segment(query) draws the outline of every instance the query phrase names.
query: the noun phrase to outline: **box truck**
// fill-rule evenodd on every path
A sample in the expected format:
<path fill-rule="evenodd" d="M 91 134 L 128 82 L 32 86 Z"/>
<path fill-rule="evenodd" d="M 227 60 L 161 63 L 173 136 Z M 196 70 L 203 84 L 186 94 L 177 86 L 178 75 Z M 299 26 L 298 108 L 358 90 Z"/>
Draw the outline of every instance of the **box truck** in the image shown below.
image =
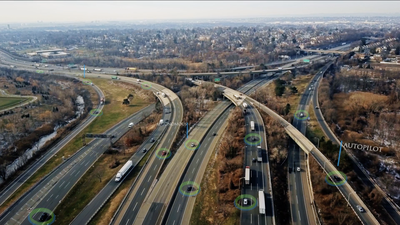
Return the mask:
<path fill-rule="evenodd" d="M 118 172 L 115 179 L 116 182 L 119 182 L 122 178 L 129 170 L 132 166 L 133 164 L 131 160 L 128 160 L 126 164 L 125 162 L 125 164 Z"/>
<path fill-rule="evenodd" d="M 265 201 L 264 192 L 261 188 L 261 190 L 259 190 L 259 213 L 261 214 L 265 214 L 266 209 L 265 205 Z"/>
<path fill-rule="evenodd" d="M 250 167 L 248 166 L 246 166 L 245 171 L 245 183 L 246 185 L 250 184 Z"/>
<path fill-rule="evenodd" d="M 250 125 L 251 123 L 251 131 L 254 131 L 255 130 L 254 121 L 251 121 Z"/>

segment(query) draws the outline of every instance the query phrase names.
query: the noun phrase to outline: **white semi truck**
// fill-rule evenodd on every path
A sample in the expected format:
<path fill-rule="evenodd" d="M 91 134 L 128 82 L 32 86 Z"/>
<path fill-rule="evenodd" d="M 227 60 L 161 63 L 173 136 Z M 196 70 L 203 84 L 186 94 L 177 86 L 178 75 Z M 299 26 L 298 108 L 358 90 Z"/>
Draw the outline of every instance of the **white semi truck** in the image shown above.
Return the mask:
<path fill-rule="evenodd" d="M 265 201 L 264 192 L 261 188 L 261 190 L 259 190 L 259 213 L 261 214 L 265 214 L 266 209 L 265 205 Z"/>
<path fill-rule="evenodd" d="M 254 131 L 255 129 L 254 121 L 251 121 L 250 125 L 251 123 L 251 131 Z"/>
<path fill-rule="evenodd" d="M 250 184 L 250 167 L 248 166 L 246 166 L 245 171 L 245 183 L 246 185 Z"/>
<path fill-rule="evenodd" d="M 122 178 L 132 166 L 133 164 L 131 160 L 128 160 L 126 164 L 125 162 L 125 164 L 118 172 L 115 179 L 116 182 L 119 182 Z"/>

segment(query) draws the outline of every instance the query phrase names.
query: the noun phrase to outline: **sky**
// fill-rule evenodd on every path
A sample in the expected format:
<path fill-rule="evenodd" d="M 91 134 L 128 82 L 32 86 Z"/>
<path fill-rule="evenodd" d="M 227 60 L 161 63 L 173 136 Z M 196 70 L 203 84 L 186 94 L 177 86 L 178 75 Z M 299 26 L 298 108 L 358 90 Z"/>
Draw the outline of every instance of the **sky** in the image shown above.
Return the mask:
<path fill-rule="evenodd" d="M 281 1 L 277 2 L 271 1 L 190 1 L 152 1 L 148 2 L 132 1 L 84 1 L 59 1 L 55 2 L 45 1 L 28 1 L 24 2 L 0 1 L 0 23 L 28 23 L 40 21 L 47 22 L 75 22 L 108 21 L 170 20 L 189 19 L 210 19 L 245 18 L 265 17 L 298 16 L 311 16 L 316 14 L 321 15 L 333 16 L 336 14 L 383 14 L 400 15 L 400 1 L 333 1 L 329 2 L 325 1 Z"/>

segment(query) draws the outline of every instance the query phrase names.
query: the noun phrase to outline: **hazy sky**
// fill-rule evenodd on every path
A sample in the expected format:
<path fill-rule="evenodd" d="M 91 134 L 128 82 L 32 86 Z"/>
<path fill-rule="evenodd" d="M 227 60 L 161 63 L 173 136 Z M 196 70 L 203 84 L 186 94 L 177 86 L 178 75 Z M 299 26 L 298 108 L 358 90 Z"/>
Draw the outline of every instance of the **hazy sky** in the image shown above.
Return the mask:
<path fill-rule="evenodd" d="M 266 1 L 255 1 L 251 2 L 237 1 L 221 1 L 217 2 L 207 1 L 188 2 L 178 1 L 171 2 L 163 1 L 139 2 L 129 2 L 125 1 L 115 2 L 96 1 L 78 2 L 71 1 L 65 2 L 34 1 L 22 2 L 8 2 L 0 1 L 0 23 L 29 22 L 35 22 L 39 21 L 48 22 L 66 22 L 89 21 L 100 20 L 98 21 L 135 20 L 152 20 L 189 19 L 244 18 L 282 16 L 302 16 L 316 14 L 347 14 L 355 13 L 358 14 L 396 14 L 400 16 L 400 2 L 392 1 L 380 2 L 364 1 L 334 1 L 330 2 L 316 1 L 310 1 L 306 2 L 298 1 L 283 1 L 278 2 Z"/>

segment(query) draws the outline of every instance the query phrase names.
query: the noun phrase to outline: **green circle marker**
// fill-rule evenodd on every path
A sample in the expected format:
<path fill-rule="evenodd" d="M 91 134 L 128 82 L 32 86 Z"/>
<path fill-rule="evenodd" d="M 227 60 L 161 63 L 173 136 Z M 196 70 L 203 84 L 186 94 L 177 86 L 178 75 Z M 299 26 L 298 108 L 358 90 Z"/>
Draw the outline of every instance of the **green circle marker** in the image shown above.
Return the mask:
<path fill-rule="evenodd" d="M 247 211 L 251 210 L 255 208 L 257 204 L 257 200 L 254 196 L 247 194 L 243 194 L 245 195 L 240 195 L 234 200 L 234 204 L 237 209 L 238 207 L 238 209 L 243 211 Z M 253 204 L 249 206 L 241 206 L 238 202 L 245 198 L 250 198 L 252 200 Z"/>
<path fill-rule="evenodd" d="M 310 116 L 309 115 L 308 111 L 304 110 L 297 110 L 294 115 L 294 117 L 298 120 L 308 120 L 306 119 Z M 301 114 L 299 113 L 303 113 L 303 117 L 302 118 L 299 116 L 297 116 Z"/>
<path fill-rule="evenodd" d="M 186 141 L 184 145 L 188 150 L 197 150 L 199 146 L 200 142 L 194 139 L 190 139 Z M 193 142 L 197 144 L 193 147 L 190 147 L 189 145 L 189 147 L 186 145 L 190 143 Z"/>
<path fill-rule="evenodd" d="M 347 178 L 346 174 L 340 171 L 333 171 L 329 173 L 328 173 L 325 178 L 325 182 L 330 185 L 333 186 L 340 186 L 346 183 L 347 182 Z M 333 175 L 335 174 L 341 174 L 344 178 L 345 179 L 339 182 L 333 182 L 328 178 Z"/>
<path fill-rule="evenodd" d="M 170 150 L 166 148 L 161 148 L 157 150 L 156 151 L 155 153 L 157 158 L 162 159 L 168 159 L 172 155 Z M 166 151 L 168 153 L 164 156 L 162 156 L 162 154 L 158 154 L 161 152 L 162 153 L 162 151 Z"/>
<path fill-rule="evenodd" d="M 28 219 L 31 224 L 36 225 L 42 225 L 46 224 L 50 225 L 50 224 L 54 223 L 56 215 L 55 217 L 55 215 L 52 211 L 46 208 L 39 208 L 32 210 L 28 216 Z M 49 222 L 43 222 L 37 221 L 32 217 L 39 212 L 48 213 L 52 218 L 53 219 Z"/>
<path fill-rule="evenodd" d="M 151 89 L 152 85 L 152 84 L 146 81 L 142 81 L 141 83 L 141 87 L 146 90 L 147 90 Z"/>
<path fill-rule="evenodd" d="M 192 181 L 186 181 L 181 184 L 179 188 L 179 192 L 185 196 L 196 196 L 200 191 L 200 185 Z M 193 192 L 187 192 L 183 190 L 183 187 L 189 185 L 196 186 L 197 190 Z"/>
<path fill-rule="evenodd" d="M 89 113 L 91 114 L 89 115 L 96 116 L 100 116 L 104 113 L 99 109 L 92 109 Z"/>
<path fill-rule="evenodd" d="M 82 83 L 82 84 L 87 85 L 91 85 L 92 81 L 88 79 L 81 79 Z"/>
<path fill-rule="evenodd" d="M 252 146 L 255 146 L 260 144 L 262 140 L 262 138 L 259 134 L 255 133 L 250 133 L 246 135 L 244 139 L 245 143 Z M 248 141 L 247 139 L 251 137 L 258 137 L 258 141 Z"/>

